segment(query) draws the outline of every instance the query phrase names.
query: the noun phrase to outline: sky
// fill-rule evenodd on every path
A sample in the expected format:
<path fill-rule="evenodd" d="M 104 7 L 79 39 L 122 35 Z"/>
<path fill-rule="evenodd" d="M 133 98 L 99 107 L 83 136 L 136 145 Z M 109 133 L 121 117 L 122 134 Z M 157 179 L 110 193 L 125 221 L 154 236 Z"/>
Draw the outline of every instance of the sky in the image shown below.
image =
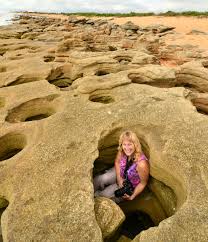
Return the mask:
<path fill-rule="evenodd" d="M 176 11 L 184 11 L 188 10 L 203 11 L 208 11 L 208 0 L 145 0 L 97 0 L 41 0 L 0 0 L 0 12 L 17 11 L 29 11 L 52 12 L 98 12 L 113 13 L 118 12 L 122 13 L 135 12 L 152 12 L 159 13 L 157 12 Z"/>

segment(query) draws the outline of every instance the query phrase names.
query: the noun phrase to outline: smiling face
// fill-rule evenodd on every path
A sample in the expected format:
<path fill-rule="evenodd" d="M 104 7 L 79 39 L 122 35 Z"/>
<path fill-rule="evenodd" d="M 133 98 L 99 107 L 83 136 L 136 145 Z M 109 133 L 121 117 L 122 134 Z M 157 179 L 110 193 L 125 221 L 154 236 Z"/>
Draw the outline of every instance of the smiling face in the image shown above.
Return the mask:
<path fill-rule="evenodd" d="M 124 141 L 123 139 L 122 146 L 123 151 L 127 156 L 131 156 L 135 151 L 135 146 L 133 142 L 129 140 L 125 139 Z"/>

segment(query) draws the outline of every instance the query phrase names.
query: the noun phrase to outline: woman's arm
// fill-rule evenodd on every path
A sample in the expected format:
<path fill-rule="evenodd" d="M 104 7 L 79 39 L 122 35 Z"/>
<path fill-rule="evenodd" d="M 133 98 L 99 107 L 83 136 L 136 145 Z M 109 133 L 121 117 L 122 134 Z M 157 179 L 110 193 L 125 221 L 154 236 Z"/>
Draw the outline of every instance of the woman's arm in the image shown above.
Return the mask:
<path fill-rule="evenodd" d="M 120 175 L 120 163 L 121 153 L 118 151 L 115 161 L 115 168 L 116 172 L 117 182 L 120 188 L 121 187 L 123 186 L 123 179 Z"/>
<path fill-rule="evenodd" d="M 143 160 L 139 162 L 137 166 L 137 172 L 139 175 L 140 179 L 140 183 L 136 186 L 132 195 L 130 196 L 129 197 L 126 193 L 125 195 L 125 199 L 130 200 L 132 200 L 138 195 L 142 192 L 146 185 L 148 181 L 149 175 L 149 165 L 148 161 L 144 160 Z"/>

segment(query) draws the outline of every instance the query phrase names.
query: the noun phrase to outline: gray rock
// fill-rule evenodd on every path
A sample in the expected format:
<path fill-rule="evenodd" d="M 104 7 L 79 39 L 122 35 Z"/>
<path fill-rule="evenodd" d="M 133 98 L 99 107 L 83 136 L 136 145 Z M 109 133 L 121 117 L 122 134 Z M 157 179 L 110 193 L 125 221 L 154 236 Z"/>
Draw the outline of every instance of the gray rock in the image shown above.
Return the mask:
<path fill-rule="evenodd" d="M 208 32 L 206 32 L 199 30 L 193 29 L 188 33 L 186 34 L 190 35 L 192 34 L 193 35 L 208 35 Z"/>
<path fill-rule="evenodd" d="M 126 24 L 121 25 L 121 28 L 125 30 L 131 30 L 136 31 L 141 28 L 139 26 L 134 24 L 133 22 L 129 21 L 125 23 Z"/>
<path fill-rule="evenodd" d="M 175 29 L 175 27 L 167 26 L 160 24 L 156 24 L 154 25 L 150 25 L 142 29 L 145 31 L 151 31 L 156 34 L 159 33 L 161 33 Z"/>

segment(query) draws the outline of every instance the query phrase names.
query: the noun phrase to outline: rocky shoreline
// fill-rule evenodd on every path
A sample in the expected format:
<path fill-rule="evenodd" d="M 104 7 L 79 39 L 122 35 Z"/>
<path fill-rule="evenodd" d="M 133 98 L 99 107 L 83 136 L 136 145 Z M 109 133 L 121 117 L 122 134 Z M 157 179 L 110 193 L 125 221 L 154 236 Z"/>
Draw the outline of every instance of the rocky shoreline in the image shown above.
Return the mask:
<path fill-rule="evenodd" d="M 155 226 L 143 231 L 132 240 L 138 242 L 198 241 L 204 242 L 208 241 L 208 205 L 208 171 L 207 167 L 208 145 L 208 51 L 189 44 L 168 45 L 167 38 L 177 36 L 176 27 L 157 24 L 142 27 L 130 21 L 120 25 L 105 19 L 93 19 L 70 16 L 65 19 L 40 16 L 22 15 L 19 20 L 8 26 L 0 26 L 0 144 L 0 208 L 5 210 L 1 217 L 3 241 L 11 242 L 16 241 L 95 241 L 110 240 L 114 235 L 117 241 L 130 241 L 127 237 L 118 234 L 118 229 L 128 213 L 141 211 L 149 215 Z M 121 131 L 129 127 L 137 133 L 142 143 L 143 150 L 150 161 L 151 169 L 151 178 L 147 190 L 134 201 L 124 204 L 120 208 L 108 199 L 94 199 L 92 181 L 93 167 L 94 173 L 113 165 L 118 137 Z"/>

